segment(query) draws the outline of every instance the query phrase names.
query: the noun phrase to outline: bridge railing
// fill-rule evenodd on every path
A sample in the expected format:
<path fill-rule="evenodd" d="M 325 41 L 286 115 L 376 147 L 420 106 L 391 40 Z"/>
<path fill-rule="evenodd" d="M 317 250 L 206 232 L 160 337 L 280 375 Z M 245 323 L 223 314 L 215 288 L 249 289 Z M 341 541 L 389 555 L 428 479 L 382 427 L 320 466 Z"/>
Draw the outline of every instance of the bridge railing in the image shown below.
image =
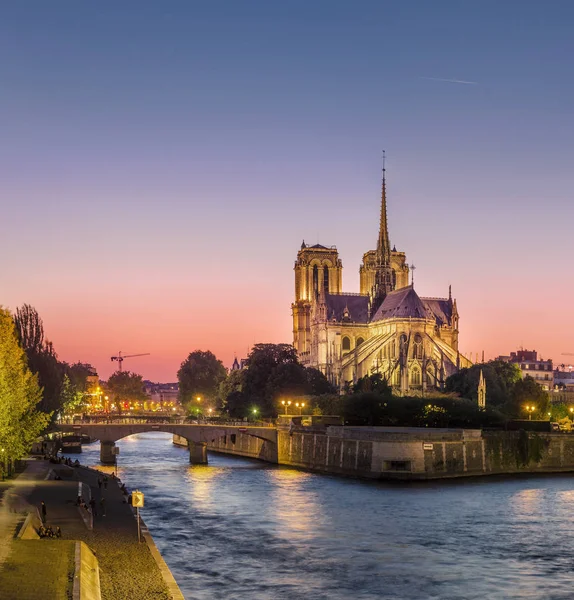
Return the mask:
<path fill-rule="evenodd" d="M 167 425 L 190 424 L 194 425 L 215 426 L 252 427 L 275 427 L 275 422 L 271 420 L 267 421 L 257 420 L 259 421 L 226 420 L 215 418 L 200 419 L 188 417 L 151 418 L 147 417 L 125 416 L 127 417 L 94 415 L 81 418 L 76 418 L 68 422 L 61 421 L 59 425 L 86 425 L 109 424 L 140 424 Z"/>

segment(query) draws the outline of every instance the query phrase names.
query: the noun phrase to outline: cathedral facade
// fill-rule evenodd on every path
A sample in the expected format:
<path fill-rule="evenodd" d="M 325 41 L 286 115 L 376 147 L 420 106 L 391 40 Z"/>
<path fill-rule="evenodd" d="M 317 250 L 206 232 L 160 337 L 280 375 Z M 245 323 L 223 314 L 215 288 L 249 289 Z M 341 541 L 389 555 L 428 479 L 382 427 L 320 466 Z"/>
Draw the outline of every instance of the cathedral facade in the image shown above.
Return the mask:
<path fill-rule="evenodd" d="M 388 234 L 385 172 L 383 168 L 379 235 L 376 249 L 365 252 L 360 269 L 360 293 L 343 293 L 342 276 L 343 267 L 335 246 L 312 245 L 302 244 L 295 263 L 295 300 L 292 305 L 294 345 L 302 365 L 319 369 L 340 390 L 364 376 L 379 373 L 391 384 L 395 392 L 404 395 L 424 395 L 425 390 L 443 390 L 446 377 L 471 363 L 458 352 L 459 315 L 449 287 L 448 298 L 420 298 L 409 279 L 410 269 L 404 252 L 391 248 Z"/>

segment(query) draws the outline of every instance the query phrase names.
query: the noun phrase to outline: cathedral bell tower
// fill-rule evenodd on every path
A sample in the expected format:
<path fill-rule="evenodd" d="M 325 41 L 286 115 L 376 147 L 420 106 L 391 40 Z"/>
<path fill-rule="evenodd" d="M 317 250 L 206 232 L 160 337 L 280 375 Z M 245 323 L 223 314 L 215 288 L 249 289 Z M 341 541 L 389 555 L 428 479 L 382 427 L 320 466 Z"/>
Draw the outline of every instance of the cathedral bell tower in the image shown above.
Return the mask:
<path fill-rule="evenodd" d="M 319 301 L 320 295 L 324 299 L 327 294 L 342 294 L 342 263 L 338 256 L 338 252 L 335 246 L 328 247 L 318 244 L 312 246 L 308 245 L 303 241 L 294 266 L 295 276 L 295 300 L 292 306 L 294 346 L 298 353 L 302 364 L 305 364 L 311 348 L 311 306 Z"/>

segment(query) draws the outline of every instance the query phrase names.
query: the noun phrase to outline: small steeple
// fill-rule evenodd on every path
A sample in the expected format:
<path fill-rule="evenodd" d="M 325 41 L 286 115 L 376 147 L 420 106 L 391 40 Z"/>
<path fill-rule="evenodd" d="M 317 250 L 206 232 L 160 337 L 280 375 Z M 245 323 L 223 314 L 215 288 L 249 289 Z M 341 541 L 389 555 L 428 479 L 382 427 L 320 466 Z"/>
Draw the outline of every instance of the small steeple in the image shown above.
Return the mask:
<path fill-rule="evenodd" d="M 306 245 L 304 240 L 302 241 L 301 250 L 302 250 L 306 248 Z"/>
<path fill-rule="evenodd" d="M 478 387 L 478 407 L 484 409 L 486 405 L 486 382 L 484 378 L 482 369 L 481 368 Z"/>

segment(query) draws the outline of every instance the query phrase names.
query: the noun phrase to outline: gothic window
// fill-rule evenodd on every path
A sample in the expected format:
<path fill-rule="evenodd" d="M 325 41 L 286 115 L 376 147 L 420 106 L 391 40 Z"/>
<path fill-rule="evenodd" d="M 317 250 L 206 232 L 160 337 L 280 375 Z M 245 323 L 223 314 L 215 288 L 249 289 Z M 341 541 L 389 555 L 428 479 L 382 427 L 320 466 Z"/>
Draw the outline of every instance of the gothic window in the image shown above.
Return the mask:
<path fill-rule="evenodd" d="M 314 296 L 317 296 L 319 291 L 318 272 L 318 266 L 314 264 L 313 269 L 313 286 Z"/>
<path fill-rule="evenodd" d="M 395 369 L 395 370 L 392 377 L 393 383 L 392 385 L 396 386 L 400 386 L 400 369 Z"/>
<path fill-rule="evenodd" d="M 360 346 L 364 341 L 365 340 L 361 337 L 357 338 L 356 342 L 356 346 Z"/>
<path fill-rule="evenodd" d="M 325 295 L 329 293 L 329 268 L 326 266 L 324 266 L 323 271 L 323 283 Z"/>
<path fill-rule="evenodd" d="M 411 384 L 415 386 L 417 386 L 421 385 L 421 373 L 420 368 L 416 367 L 411 370 Z"/>
<path fill-rule="evenodd" d="M 343 351 L 349 351 L 351 347 L 350 337 L 343 337 L 342 342 L 342 347 Z"/>
<path fill-rule="evenodd" d="M 413 357 L 413 358 L 417 359 L 422 360 L 423 356 L 422 338 L 420 334 L 416 334 L 414 338 Z"/>
<path fill-rule="evenodd" d="M 399 343 L 400 345 L 400 356 L 402 356 L 406 355 L 407 345 L 407 337 L 405 333 L 401 334 Z"/>

